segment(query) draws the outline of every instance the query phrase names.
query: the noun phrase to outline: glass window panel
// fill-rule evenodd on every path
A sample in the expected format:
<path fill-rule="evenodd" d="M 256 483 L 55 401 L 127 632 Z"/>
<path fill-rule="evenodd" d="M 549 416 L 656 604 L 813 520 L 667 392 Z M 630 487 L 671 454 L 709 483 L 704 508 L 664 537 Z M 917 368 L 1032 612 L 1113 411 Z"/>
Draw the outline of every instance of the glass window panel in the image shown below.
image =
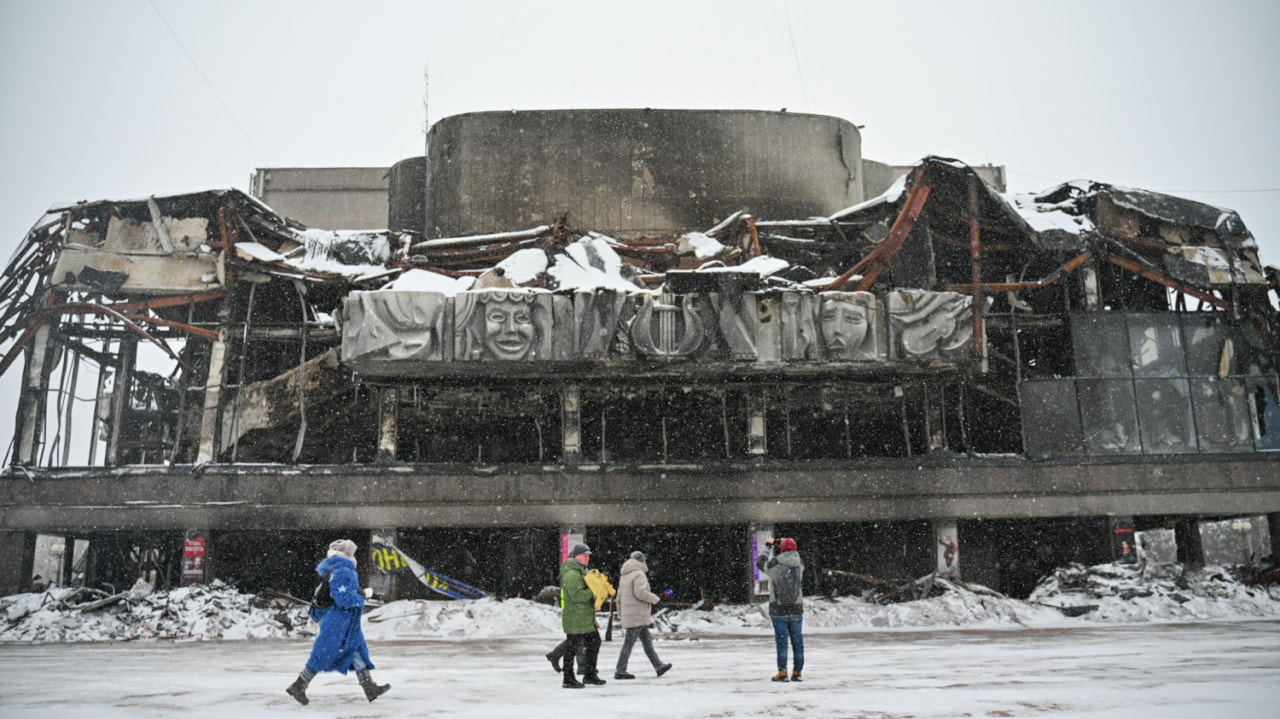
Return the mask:
<path fill-rule="evenodd" d="M 1022 385 L 1021 392 L 1022 421 L 1027 456 L 1039 459 L 1057 456 L 1078 455 L 1082 453 L 1081 425 L 1074 380 L 1045 380 L 1027 382 Z"/>
<path fill-rule="evenodd" d="M 1185 377 L 1187 373 L 1179 317 L 1175 314 L 1128 314 L 1129 344 L 1134 375 L 1138 377 Z"/>
<path fill-rule="evenodd" d="M 1221 363 L 1224 358 L 1224 348 L 1231 334 L 1215 315 L 1201 313 L 1182 315 L 1182 322 L 1189 376 L 1219 377 Z M 1240 347 L 1232 340 L 1231 349 L 1227 351 L 1228 374 L 1237 374 L 1235 358 Z"/>
<path fill-rule="evenodd" d="M 1152 454 L 1196 452 L 1196 447 L 1189 385 L 1186 379 L 1154 379 L 1150 380 L 1135 380 L 1134 385 L 1144 453 Z"/>
<path fill-rule="evenodd" d="M 1275 374 L 1275 368 L 1272 363 L 1268 352 L 1256 329 L 1249 325 L 1245 325 L 1232 330 L 1232 335 L 1235 339 L 1235 355 L 1240 374 L 1252 376 L 1269 376 Z"/>
<path fill-rule="evenodd" d="M 1102 312 L 1074 313 L 1071 318 L 1072 324 L 1072 337 L 1077 377 L 1132 377 L 1127 327 L 1124 314 Z"/>
<path fill-rule="evenodd" d="M 1251 379 L 1246 383 L 1253 405 L 1252 417 L 1255 422 L 1257 438 L 1256 449 L 1260 451 L 1269 451 L 1280 450 L 1280 394 L 1274 381 Z"/>
<path fill-rule="evenodd" d="M 1190 380 L 1199 446 L 1203 452 L 1227 452 L 1252 451 L 1254 446 L 1251 417 L 1248 404 L 1248 394 L 1243 382 L 1235 380 L 1203 379 Z"/>
<path fill-rule="evenodd" d="M 1090 454 L 1119 454 L 1138 453 L 1142 451 L 1133 384 L 1130 380 L 1079 380 L 1077 384 L 1085 450 Z"/>

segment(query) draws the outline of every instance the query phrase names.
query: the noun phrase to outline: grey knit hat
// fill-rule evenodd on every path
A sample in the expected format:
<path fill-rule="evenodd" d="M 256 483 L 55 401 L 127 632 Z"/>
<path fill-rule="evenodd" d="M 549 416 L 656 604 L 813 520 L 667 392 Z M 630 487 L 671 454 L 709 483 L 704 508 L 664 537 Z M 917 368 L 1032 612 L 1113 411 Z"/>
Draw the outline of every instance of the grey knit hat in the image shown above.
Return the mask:
<path fill-rule="evenodd" d="M 630 555 L 631 558 L 643 563 L 647 562 L 646 556 L 643 552 L 639 551 L 633 551 Z"/>
<path fill-rule="evenodd" d="M 592 554 L 591 550 L 588 545 L 581 543 L 574 545 L 574 546 L 569 555 L 570 557 L 575 557 L 581 554 L 585 554 L 589 555 Z"/>
<path fill-rule="evenodd" d="M 340 539 L 332 542 L 329 546 L 327 557 L 342 556 L 354 560 L 356 554 L 357 546 L 353 541 L 346 539 Z"/>

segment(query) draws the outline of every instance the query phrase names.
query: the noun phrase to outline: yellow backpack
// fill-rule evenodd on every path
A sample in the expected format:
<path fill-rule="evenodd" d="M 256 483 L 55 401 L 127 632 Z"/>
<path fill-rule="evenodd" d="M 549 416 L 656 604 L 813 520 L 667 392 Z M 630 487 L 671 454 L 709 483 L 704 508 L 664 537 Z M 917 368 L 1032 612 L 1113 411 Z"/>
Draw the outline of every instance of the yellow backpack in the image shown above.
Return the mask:
<path fill-rule="evenodd" d="M 595 598 L 595 610 L 599 611 L 607 598 L 616 594 L 616 590 L 609 581 L 608 577 L 596 569 L 589 569 L 584 576 L 584 581 L 591 590 Z"/>

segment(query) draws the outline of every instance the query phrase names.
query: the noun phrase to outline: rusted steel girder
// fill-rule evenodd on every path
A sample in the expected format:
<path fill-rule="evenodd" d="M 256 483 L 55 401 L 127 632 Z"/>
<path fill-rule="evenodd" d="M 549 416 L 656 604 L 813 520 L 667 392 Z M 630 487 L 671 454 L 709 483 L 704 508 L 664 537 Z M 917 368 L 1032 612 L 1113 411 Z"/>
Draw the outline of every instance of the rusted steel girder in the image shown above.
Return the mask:
<path fill-rule="evenodd" d="M 752 249 L 753 257 L 759 257 L 763 254 L 762 251 L 755 219 L 747 216 L 746 223 L 749 230 L 752 242 Z"/>
<path fill-rule="evenodd" d="M 1232 312 L 1234 307 L 1231 302 L 1167 277 L 1156 269 L 1152 267 L 1145 267 L 1134 261 L 1114 256 L 1106 256 L 1107 261 L 1142 277 L 1211 304 L 1225 311 Z"/>
<path fill-rule="evenodd" d="M 987 367 L 983 361 L 985 355 L 982 306 L 983 290 L 982 286 L 980 226 L 979 227 L 978 178 L 976 174 L 971 174 L 967 183 L 968 215 L 972 285 L 973 357 L 982 363 L 984 373 Z"/>
<path fill-rule="evenodd" d="M 1017 291 L 1029 289 L 1039 289 L 1054 283 L 1065 273 L 1074 271 L 1094 256 L 1091 249 L 1073 258 L 1046 277 L 1040 280 L 1025 282 L 1011 282 L 983 283 L 981 287 L 983 291 L 988 293 Z M 950 291 L 967 294 L 972 292 L 972 285 L 966 284 L 956 284 L 946 287 Z"/>
<path fill-rule="evenodd" d="M 854 291 L 867 291 L 883 270 L 886 263 L 896 254 L 912 231 L 915 221 L 919 216 L 930 193 L 929 176 L 929 168 L 925 167 L 916 178 L 902 209 L 897 216 L 888 235 L 880 245 L 834 281 L 824 288 L 825 291 L 836 291 L 855 275 L 866 270 Z"/>
<path fill-rule="evenodd" d="M 181 323 L 172 323 L 155 318 L 124 314 L 106 306 L 83 302 L 69 302 L 48 307 L 27 317 L 22 324 L 26 328 L 21 337 L 4 357 L 0 361 L 0 375 L 4 374 L 16 359 L 49 315 L 72 314 L 102 314 L 115 318 L 131 331 L 157 346 L 177 362 L 185 369 L 190 369 L 186 362 L 161 340 L 151 335 L 132 321 L 136 318 L 150 322 L 179 325 Z M 187 327 L 200 333 L 210 332 L 201 328 Z"/>
<path fill-rule="evenodd" d="M 122 303 L 114 303 L 109 306 L 113 309 L 124 312 L 128 312 L 178 306 L 220 299 L 225 296 L 225 292 L 221 290 L 213 291 L 188 295 L 174 296 Z"/>
<path fill-rule="evenodd" d="M 135 322 L 143 322 L 169 327 L 189 334 L 207 339 L 216 339 L 215 331 L 145 314 L 135 314 L 135 311 L 188 304 L 221 298 L 225 295 L 222 290 L 185 296 L 161 298 L 107 305 L 85 302 L 62 303 L 46 307 L 25 317 L 22 321 L 4 332 L 0 340 L 6 339 L 22 330 L 22 334 L 10 350 L 0 362 L 0 375 L 4 374 L 20 352 L 27 344 L 42 321 L 52 314 L 99 314 L 120 319 L 130 329 L 159 346 L 176 359 L 176 355 L 158 340 L 137 326 Z"/>

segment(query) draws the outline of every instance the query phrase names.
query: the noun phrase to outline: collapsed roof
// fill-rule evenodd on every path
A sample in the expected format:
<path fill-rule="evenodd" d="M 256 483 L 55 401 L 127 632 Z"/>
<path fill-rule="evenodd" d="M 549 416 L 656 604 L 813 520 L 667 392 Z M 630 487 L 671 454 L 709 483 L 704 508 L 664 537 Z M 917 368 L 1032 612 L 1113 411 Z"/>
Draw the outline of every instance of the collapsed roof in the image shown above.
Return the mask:
<path fill-rule="evenodd" d="M 1077 283 L 1082 292 L 1103 295 L 1095 309 L 1164 310 L 1189 300 L 1255 326 L 1273 360 L 1280 357 L 1280 322 L 1267 294 L 1277 288 L 1277 271 L 1260 265 L 1255 240 L 1236 213 L 1189 200 L 1094 182 L 1072 181 L 1035 194 L 1001 195 L 959 161 L 931 156 L 879 196 L 822 218 L 758 218 L 741 209 L 702 231 L 621 240 L 574 226 L 569 215 L 542 226 L 480 235 L 428 238 L 409 231 L 348 231 L 307 228 L 235 189 L 55 207 L 25 238 L 0 279 L 0 373 L 6 371 L 49 321 L 78 316 L 78 337 L 131 336 L 157 345 L 184 368 L 208 366 L 202 352 L 176 351 L 167 342 L 175 338 L 212 339 L 247 330 L 258 286 L 271 306 L 260 331 L 302 343 L 300 373 L 272 371 L 247 388 L 280 405 L 339 369 L 337 362 L 366 376 L 424 376 L 425 360 L 457 372 L 464 347 L 427 348 L 416 338 L 395 337 L 404 319 L 354 315 L 358 333 L 338 332 L 335 317 L 394 302 L 375 299 L 383 292 L 438 298 L 395 310 L 414 323 L 437 311 L 450 322 L 475 321 L 465 296 L 481 291 L 537 294 L 546 316 L 577 318 L 562 346 L 516 355 L 494 354 L 487 359 L 614 360 L 612 333 L 626 326 L 628 351 L 640 359 L 690 359 L 689 371 L 706 371 L 706 363 L 842 362 L 874 370 L 912 355 L 933 367 L 983 361 L 986 313 L 1062 312 L 1062 278 L 1101 267 L 1122 278 Z M 765 296 L 781 297 L 778 322 L 786 324 L 788 300 L 813 322 L 820 301 L 857 304 L 887 329 L 867 331 L 870 348 L 862 354 L 814 338 L 812 325 L 795 330 L 809 338 L 773 339 L 774 350 L 764 349 Z M 702 312 L 720 337 L 695 352 L 692 344 L 664 340 L 642 326 L 649 315 L 682 304 L 685 323 L 697 323 Z M 273 417 L 236 417 L 229 441 L 255 426 L 273 426 L 300 414 L 296 406 Z M 63 347 L 108 364 L 119 361 L 64 336 Z M 931 312 L 925 343 L 899 325 Z M 606 309 L 591 294 L 629 298 Z"/>

